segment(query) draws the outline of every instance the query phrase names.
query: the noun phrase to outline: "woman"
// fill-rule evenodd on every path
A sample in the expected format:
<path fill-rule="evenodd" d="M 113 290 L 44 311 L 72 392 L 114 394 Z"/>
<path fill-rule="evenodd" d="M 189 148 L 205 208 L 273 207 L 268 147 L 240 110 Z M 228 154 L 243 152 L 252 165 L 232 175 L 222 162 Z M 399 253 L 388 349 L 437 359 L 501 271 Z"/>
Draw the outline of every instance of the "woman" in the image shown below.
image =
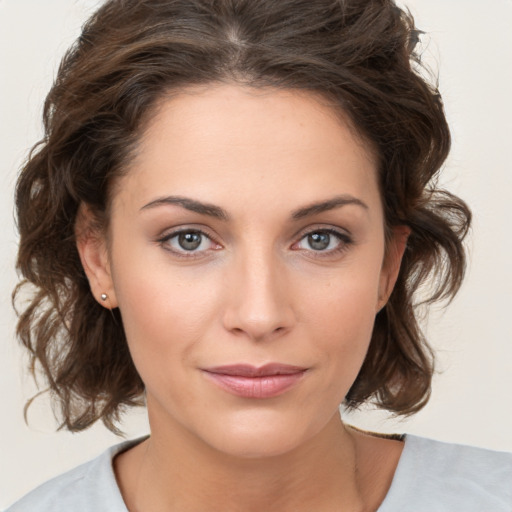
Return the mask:
<path fill-rule="evenodd" d="M 435 179 L 449 149 L 449 135 L 439 93 L 412 70 L 417 32 L 408 16 L 388 1 L 123 1 L 107 2 L 90 20 L 60 70 L 45 107 L 46 138 L 24 167 L 16 190 L 20 234 L 19 269 L 37 293 L 19 320 L 19 337 L 44 371 L 68 430 L 83 430 L 99 419 L 115 431 L 122 408 L 146 401 L 152 436 L 120 446 L 33 492 L 9 510 L 373 510 L 510 510 L 512 463 L 510 455 L 398 436 L 389 438 L 357 431 L 340 421 L 338 405 L 354 408 L 370 400 L 397 414 L 414 414 L 428 401 L 433 359 L 415 319 L 414 292 L 424 281 L 435 279 L 430 301 L 454 296 L 464 273 L 463 241 L 471 219 L 464 202 L 435 186 Z"/>

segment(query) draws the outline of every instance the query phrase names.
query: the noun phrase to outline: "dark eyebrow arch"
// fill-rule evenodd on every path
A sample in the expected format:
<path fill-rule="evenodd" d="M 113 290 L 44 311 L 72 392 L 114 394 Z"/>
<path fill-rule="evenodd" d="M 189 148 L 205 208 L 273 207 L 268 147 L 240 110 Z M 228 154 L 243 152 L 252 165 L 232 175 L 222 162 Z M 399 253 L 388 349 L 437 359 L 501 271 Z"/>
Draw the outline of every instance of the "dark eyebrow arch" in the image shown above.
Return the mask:
<path fill-rule="evenodd" d="M 292 214 L 292 219 L 297 220 L 301 219 L 305 217 L 320 213 L 348 205 L 356 205 L 368 210 L 368 205 L 361 200 L 350 195 L 341 195 L 330 199 L 312 204 L 294 211 Z"/>
<path fill-rule="evenodd" d="M 167 197 L 158 198 L 143 206 L 141 210 L 149 209 L 164 205 L 177 205 L 189 210 L 200 214 L 210 216 L 225 221 L 229 220 L 229 216 L 225 210 L 215 205 L 180 196 L 165 196 Z M 311 204 L 307 206 L 294 211 L 291 217 L 295 220 L 348 205 L 356 205 L 368 210 L 368 206 L 361 200 L 349 195 L 341 195 L 327 200 Z"/>
<path fill-rule="evenodd" d="M 177 205 L 194 212 L 213 217 L 217 219 L 227 221 L 229 217 L 225 210 L 217 206 L 180 196 L 168 196 L 156 199 L 145 205 L 140 209 L 143 210 L 153 208 L 164 205 Z"/>

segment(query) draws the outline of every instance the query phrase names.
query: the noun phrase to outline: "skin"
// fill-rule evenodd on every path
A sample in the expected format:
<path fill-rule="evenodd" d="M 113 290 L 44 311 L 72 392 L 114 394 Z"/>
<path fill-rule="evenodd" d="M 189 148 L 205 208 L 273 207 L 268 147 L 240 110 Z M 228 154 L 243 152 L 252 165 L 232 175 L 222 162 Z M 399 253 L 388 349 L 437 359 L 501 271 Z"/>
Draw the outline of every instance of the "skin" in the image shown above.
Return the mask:
<path fill-rule="evenodd" d="M 310 93 L 269 89 L 259 90 L 226 84 L 186 90 L 162 102 L 143 134 L 136 156 L 114 192 L 108 235 L 90 233 L 79 238 L 78 247 L 94 296 L 108 308 L 119 307 L 133 360 L 146 386 L 151 438 L 117 457 L 114 468 L 129 511 L 245 511 L 376 510 L 388 489 L 403 446 L 400 442 L 373 437 L 345 428 L 337 409 L 355 379 L 367 352 L 376 313 L 384 306 L 396 280 L 407 232 L 397 228 L 385 247 L 383 211 L 372 153 L 343 119 Z M 205 377 L 204 368 L 237 363 L 261 366 L 273 361 L 307 368 L 298 384 L 277 397 L 261 399 L 233 396 Z M 225 218 L 190 210 L 190 203 L 170 204 L 160 199 L 171 196 L 221 207 Z M 198 249 L 185 251 L 175 231 L 202 232 Z M 325 248 L 312 245 L 311 232 L 329 242 Z M 322 211 L 307 210 L 315 203 L 325 203 Z M 109 294 L 106 302 L 99 299 L 102 293 Z"/>

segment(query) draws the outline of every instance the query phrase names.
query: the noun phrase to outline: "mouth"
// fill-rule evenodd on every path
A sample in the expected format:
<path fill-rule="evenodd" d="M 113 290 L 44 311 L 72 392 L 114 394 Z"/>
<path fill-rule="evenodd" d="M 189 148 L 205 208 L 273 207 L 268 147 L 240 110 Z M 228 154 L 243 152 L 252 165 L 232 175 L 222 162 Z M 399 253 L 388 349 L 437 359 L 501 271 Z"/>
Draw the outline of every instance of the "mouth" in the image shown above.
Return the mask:
<path fill-rule="evenodd" d="M 244 364 L 240 364 L 221 366 L 203 369 L 205 376 L 225 391 L 231 394 L 245 398 L 262 399 L 275 397 L 280 395 L 291 389 L 301 381 L 308 368 L 276 363 L 271 363 L 260 367 Z"/>

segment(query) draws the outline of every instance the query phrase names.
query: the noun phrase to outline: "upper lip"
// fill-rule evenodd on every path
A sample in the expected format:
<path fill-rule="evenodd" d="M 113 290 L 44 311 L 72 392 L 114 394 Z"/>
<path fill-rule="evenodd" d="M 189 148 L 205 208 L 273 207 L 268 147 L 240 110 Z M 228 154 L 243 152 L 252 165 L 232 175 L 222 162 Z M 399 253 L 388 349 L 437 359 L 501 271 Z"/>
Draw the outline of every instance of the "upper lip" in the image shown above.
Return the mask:
<path fill-rule="evenodd" d="M 307 368 L 292 365 L 277 363 L 270 363 L 259 367 L 248 364 L 238 364 L 219 366 L 207 368 L 204 370 L 211 373 L 234 376 L 249 377 L 259 377 L 279 375 L 289 375 L 299 373 L 305 371 Z"/>

